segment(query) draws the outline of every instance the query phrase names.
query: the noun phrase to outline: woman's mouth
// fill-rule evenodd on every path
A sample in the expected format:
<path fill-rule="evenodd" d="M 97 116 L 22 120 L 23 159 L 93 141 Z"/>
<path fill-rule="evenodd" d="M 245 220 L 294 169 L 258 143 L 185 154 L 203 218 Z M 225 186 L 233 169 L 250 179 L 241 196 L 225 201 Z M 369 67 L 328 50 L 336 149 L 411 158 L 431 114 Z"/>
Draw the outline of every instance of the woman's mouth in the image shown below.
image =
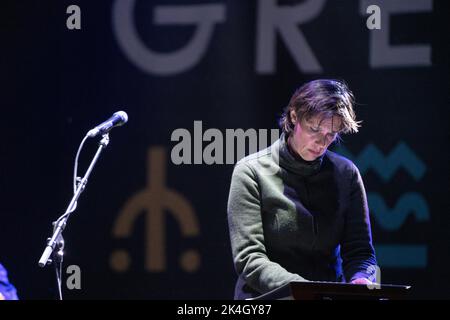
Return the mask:
<path fill-rule="evenodd" d="M 321 153 L 322 152 L 317 152 L 313 150 L 309 149 L 310 153 L 311 153 L 315 156 L 319 156 Z"/>

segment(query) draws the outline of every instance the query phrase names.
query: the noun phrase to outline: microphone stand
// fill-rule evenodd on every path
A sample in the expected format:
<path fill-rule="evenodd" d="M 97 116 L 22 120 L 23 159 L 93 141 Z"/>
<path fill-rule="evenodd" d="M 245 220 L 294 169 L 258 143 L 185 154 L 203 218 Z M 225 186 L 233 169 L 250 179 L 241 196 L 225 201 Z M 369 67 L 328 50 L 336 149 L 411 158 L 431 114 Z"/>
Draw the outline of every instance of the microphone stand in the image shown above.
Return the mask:
<path fill-rule="evenodd" d="M 47 245 L 39 261 L 39 266 L 43 268 L 47 265 L 54 263 L 56 271 L 56 275 L 59 293 L 59 299 L 62 300 L 62 292 L 61 285 L 62 269 L 64 242 L 62 235 L 67 223 L 67 221 L 71 213 L 75 211 L 78 198 L 84 190 L 87 184 L 88 179 L 102 151 L 109 144 L 109 137 L 108 133 L 102 134 L 102 139 L 99 143 L 99 146 L 96 153 L 83 178 L 78 183 L 77 188 L 64 214 L 53 223 L 53 235 L 47 239 Z M 56 247 L 59 250 L 55 250 Z"/>

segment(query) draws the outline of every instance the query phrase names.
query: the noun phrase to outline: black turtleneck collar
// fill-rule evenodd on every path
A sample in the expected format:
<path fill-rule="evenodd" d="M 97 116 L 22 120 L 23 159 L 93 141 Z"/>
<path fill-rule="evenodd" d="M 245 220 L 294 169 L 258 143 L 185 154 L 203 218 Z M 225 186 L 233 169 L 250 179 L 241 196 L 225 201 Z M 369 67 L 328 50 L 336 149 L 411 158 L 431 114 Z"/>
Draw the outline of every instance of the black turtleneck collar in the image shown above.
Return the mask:
<path fill-rule="evenodd" d="M 279 140 L 279 155 L 280 166 L 287 170 L 295 173 L 302 176 L 309 176 L 316 173 L 320 170 L 323 160 L 324 154 L 312 161 L 307 161 L 302 158 L 293 151 L 288 144 L 286 134 L 282 133 Z"/>

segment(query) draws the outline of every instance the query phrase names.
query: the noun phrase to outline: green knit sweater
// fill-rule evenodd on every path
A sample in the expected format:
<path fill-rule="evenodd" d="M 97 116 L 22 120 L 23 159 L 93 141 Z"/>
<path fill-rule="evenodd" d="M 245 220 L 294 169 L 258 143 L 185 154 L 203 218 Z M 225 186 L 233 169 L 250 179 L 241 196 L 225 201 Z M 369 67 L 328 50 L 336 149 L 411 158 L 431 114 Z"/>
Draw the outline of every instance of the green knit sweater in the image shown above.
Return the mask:
<path fill-rule="evenodd" d="M 292 280 L 344 281 L 370 276 L 371 265 L 376 265 L 375 253 L 372 245 L 369 214 L 365 190 L 359 171 L 351 161 L 328 150 L 322 157 L 310 162 L 297 157 L 290 151 L 283 134 L 273 145 L 262 151 L 249 156 L 238 162 L 233 170 L 228 203 L 228 219 L 233 259 L 238 278 L 235 291 L 235 299 L 242 299 L 256 296 L 276 288 Z"/>

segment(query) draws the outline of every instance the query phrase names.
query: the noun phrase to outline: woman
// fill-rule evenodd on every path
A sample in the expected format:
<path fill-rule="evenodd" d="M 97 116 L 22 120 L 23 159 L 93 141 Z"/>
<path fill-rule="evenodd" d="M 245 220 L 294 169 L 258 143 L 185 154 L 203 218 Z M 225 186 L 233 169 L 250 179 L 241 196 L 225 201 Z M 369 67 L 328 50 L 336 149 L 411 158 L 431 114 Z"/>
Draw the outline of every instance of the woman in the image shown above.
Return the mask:
<path fill-rule="evenodd" d="M 232 177 L 228 205 L 228 219 L 234 264 L 239 277 L 235 289 L 235 299 L 251 298 L 267 292 L 291 281 L 327 281 L 369 284 L 376 261 L 372 240 L 366 194 L 359 171 L 351 161 L 326 149 L 339 138 L 339 134 L 357 132 L 359 124 L 355 119 L 353 95 L 344 83 L 334 80 L 317 80 L 305 84 L 295 92 L 285 110 L 280 122 L 282 133 L 279 139 L 267 149 L 244 158 L 236 164 Z M 269 175 L 264 168 L 272 168 Z"/>

